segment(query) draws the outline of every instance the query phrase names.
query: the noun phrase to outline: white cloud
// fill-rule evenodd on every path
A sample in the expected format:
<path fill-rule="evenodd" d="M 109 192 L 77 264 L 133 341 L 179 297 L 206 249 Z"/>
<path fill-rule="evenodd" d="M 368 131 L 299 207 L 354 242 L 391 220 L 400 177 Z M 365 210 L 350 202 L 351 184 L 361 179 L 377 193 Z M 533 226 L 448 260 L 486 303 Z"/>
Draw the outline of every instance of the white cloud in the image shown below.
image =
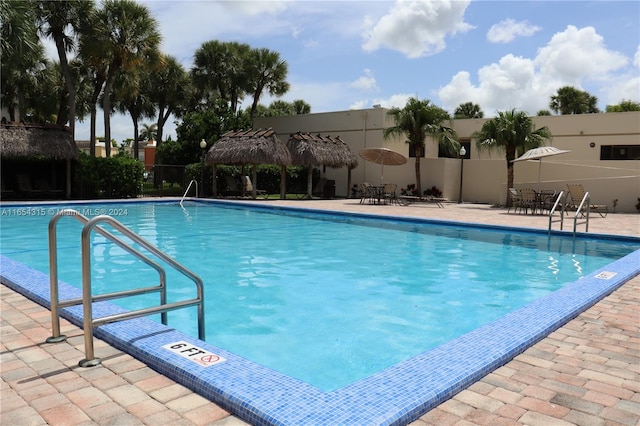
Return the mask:
<path fill-rule="evenodd" d="M 409 98 L 416 95 L 402 94 L 395 94 L 385 99 L 379 98 L 371 100 L 367 99 L 362 100 L 358 100 L 352 103 L 349 107 L 349 109 L 361 109 L 370 108 L 374 106 L 374 105 L 378 105 L 384 108 L 392 108 L 394 107 L 403 108 L 406 104 Z"/>
<path fill-rule="evenodd" d="M 636 67 L 640 68 L 640 45 L 639 45 L 634 56 L 633 63 Z"/>
<path fill-rule="evenodd" d="M 592 94 L 604 99 L 627 90 L 636 90 L 628 93 L 637 94 L 640 86 L 636 72 L 631 76 L 613 78 L 610 74 L 629 65 L 629 59 L 618 52 L 607 50 L 602 38 L 591 26 L 579 30 L 572 26 L 568 26 L 565 31 L 555 34 L 546 45 L 538 50 L 537 56 L 533 59 L 506 55 L 497 62 L 482 67 L 477 71 L 478 84 L 472 82 L 470 73 L 466 71 L 458 72 L 447 85 L 439 89 L 438 96 L 447 109 L 453 111 L 459 104 L 470 101 L 479 104 L 487 116 L 494 116 L 497 110 L 516 108 L 534 114 L 541 109 L 548 109 L 549 98 L 562 86 L 569 85 L 578 88 L 587 81 L 597 79 L 611 81 L 607 93 Z M 619 99 L 611 102 L 617 103 Z"/>
<path fill-rule="evenodd" d="M 364 69 L 364 75 L 360 77 L 356 80 L 350 83 L 350 87 L 358 90 L 367 91 L 373 91 L 377 90 L 376 80 L 372 73 L 370 69 Z"/>
<path fill-rule="evenodd" d="M 489 30 L 487 34 L 487 39 L 493 43 L 507 43 L 519 36 L 530 36 L 541 30 L 542 28 L 532 25 L 525 21 L 518 22 L 512 19 L 506 19 L 497 24 L 493 25 Z"/>
<path fill-rule="evenodd" d="M 586 27 L 578 30 L 575 26 L 569 25 L 565 31 L 555 34 L 547 45 L 539 50 L 535 61 L 540 70 L 541 74 L 555 77 L 571 85 L 577 85 L 584 78 L 594 79 L 605 78 L 609 73 L 628 65 L 629 59 L 620 53 L 607 49 L 602 38 L 593 27 Z"/>
<path fill-rule="evenodd" d="M 454 35 L 458 32 L 465 32 L 474 27 L 464 22 L 464 13 L 470 1 L 455 1 L 443 0 L 441 1 L 397 1 L 388 13 L 375 22 L 369 17 L 365 22 L 364 40 L 362 47 L 365 51 L 370 52 L 385 47 L 401 52 L 411 59 L 435 54 L 441 51 L 446 47 L 445 38 L 448 34 Z"/>

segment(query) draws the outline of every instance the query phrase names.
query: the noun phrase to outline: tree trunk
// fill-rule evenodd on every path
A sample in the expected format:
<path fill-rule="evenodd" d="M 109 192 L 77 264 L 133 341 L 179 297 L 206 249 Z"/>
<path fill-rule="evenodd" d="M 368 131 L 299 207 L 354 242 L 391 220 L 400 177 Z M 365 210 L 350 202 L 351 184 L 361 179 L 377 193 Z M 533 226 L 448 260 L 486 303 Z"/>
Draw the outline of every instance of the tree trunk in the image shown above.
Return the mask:
<path fill-rule="evenodd" d="M 109 73 L 105 87 L 103 97 L 104 128 L 105 134 L 105 151 L 106 157 L 111 157 L 111 137 L 110 124 L 111 102 L 110 95 L 113 87 L 114 79 L 114 73 Z"/>
<path fill-rule="evenodd" d="M 138 119 L 136 119 L 131 118 L 133 119 L 134 129 L 134 142 L 133 146 L 134 152 L 133 158 L 137 160 L 139 159 L 139 132 Z"/>
<path fill-rule="evenodd" d="M 156 149 L 158 149 L 162 143 L 163 133 L 163 129 L 164 125 L 168 119 L 172 111 L 169 107 L 167 110 L 165 106 L 159 105 L 158 112 L 157 130 L 156 135 Z"/>
<path fill-rule="evenodd" d="M 418 193 L 418 197 L 422 196 L 421 184 L 420 161 L 422 154 L 422 147 L 417 145 L 415 145 L 415 167 L 416 185 L 416 189 Z"/>
<path fill-rule="evenodd" d="M 73 138 L 75 141 L 75 120 L 76 98 L 76 93 L 74 81 L 71 75 L 64 46 L 63 33 L 54 32 L 54 38 L 60 62 L 61 71 L 63 75 L 68 94 L 68 115 L 69 127 Z"/>
<path fill-rule="evenodd" d="M 286 199 L 286 177 L 287 175 L 286 170 L 286 166 L 282 165 L 284 166 L 281 166 L 280 181 L 280 199 Z"/>
<path fill-rule="evenodd" d="M 90 155 L 95 158 L 96 154 L 96 148 L 95 144 L 96 138 L 96 130 L 97 110 L 95 102 L 91 107 L 90 120 Z"/>

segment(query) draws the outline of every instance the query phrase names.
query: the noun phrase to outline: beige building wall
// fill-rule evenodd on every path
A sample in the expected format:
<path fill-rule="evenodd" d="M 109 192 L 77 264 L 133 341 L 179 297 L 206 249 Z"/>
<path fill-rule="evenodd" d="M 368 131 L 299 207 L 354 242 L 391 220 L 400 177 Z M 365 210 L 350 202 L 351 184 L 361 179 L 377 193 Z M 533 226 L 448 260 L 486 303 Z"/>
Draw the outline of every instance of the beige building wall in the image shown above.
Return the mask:
<path fill-rule="evenodd" d="M 515 188 L 522 188 L 566 190 L 566 183 L 580 183 L 591 194 L 592 203 L 608 205 L 609 211 L 613 211 L 613 200 L 618 200 L 615 210 L 621 212 L 637 212 L 635 206 L 640 196 L 640 160 L 600 160 L 601 145 L 640 145 L 640 112 L 593 114 L 532 117 L 536 128 L 547 126 L 553 135 L 550 145 L 572 152 L 546 158 L 541 161 L 517 162 L 514 166 Z M 449 200 L 457 201 L 460 195 L 460 176 L 462 171 L 462 201 L 505 205 L 507 185 L 507 164 L 503 152 L 478 151 L 475 140 L 471 140 L 470 158 L 463 162 L 459 159 L 439 158 L 436 141 L 427 140 L 425 158 L 421 158 L 421 184 L 423 190 L 437 186 Z M 383 130 L 394 125 L 385 108 L 368 109 L 279 117 L 263 117 L 254 119 L 254 128 L 274 128 L 281 140 L 286 141 L 290 134 L 300 131 L 341 137 L 355 153 L 366 147 L 387 147 L 409 157 L 409 147 L 402 138 L 383 139 Z M 359 158 L 359 164 L 352 172 L 352 183 L 357 184 L 364 182 L 379 183 L 398 183 L 398 190 L 415 182 L 415 158 L 410 158 L 404 166 L 385 166 L 383 177 L 381 166 Z M 473 133 L 481 128 L 487 119 L 454 120 L 453 126 L 461 140 L 470 139 Z M 336 195 L 346 197 L 350 192 L 347 186 L 347 169 L 327 169 L 323 176 L 336 181 Z"/>

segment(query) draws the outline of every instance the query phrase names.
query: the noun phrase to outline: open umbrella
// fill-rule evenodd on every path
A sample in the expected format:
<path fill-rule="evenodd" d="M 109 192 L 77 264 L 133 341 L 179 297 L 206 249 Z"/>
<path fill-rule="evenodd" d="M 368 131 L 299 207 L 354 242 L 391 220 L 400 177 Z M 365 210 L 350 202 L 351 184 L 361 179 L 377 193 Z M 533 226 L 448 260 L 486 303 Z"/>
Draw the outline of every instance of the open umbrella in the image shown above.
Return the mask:
<path fill-rule="evenodd" d="M 541 159 L 545 157 L 567 153 L 571 150 L 561 150 L 555 147 L 551 146 L 545 146 L 532 149 L 527 151 L 521 156 L 511 161 L 514 162 L 531 160 L 535 160 L 539 161 L 538 174 L 538 182 L 540 182 L 540 174 L 542 161 Z"/>
<path fill-rule="evenodd" d="M 359 151 L 359 155 L 366 160 L 381 165 L 381 180 L 384 180 L 384 165 L 402 165 L 407 162 L 407 158 L 398 152 L 385 148 L 367 148 Z"/>

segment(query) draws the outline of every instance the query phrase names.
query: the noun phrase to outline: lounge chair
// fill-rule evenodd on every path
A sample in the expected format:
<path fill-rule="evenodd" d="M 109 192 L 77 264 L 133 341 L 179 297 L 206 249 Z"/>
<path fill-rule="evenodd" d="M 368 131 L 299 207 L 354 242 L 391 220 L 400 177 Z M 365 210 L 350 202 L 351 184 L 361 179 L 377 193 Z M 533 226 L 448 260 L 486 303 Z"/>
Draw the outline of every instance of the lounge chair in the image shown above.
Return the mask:
<path fill-rule="evenodd" d="M 324 197 L 325 193 L 324 191 L 327 180 L 326 178 L 320 178 L 312 192 L 312 196 L 323 197 Z"/>
<path fill-rule="evenodd" d="M 40 197 L 43 195 L 44 191 L 34 188 L 32 184 L 29 176 L 25 174 L 17 174 L 16 179 L 18 188 L 18 192 L 23 196 L 30 197 Z"/>
<path fill-rule="evenodd" d="M 243 190 L 246 194 L 250 193 L 253 198 L 254 196 L 254 191 L 255 193 L 255 197 L 266 198 L 264 199 L 268 198 L 268 194 L 266 190 L 256 189 L 254 189 L 252 182 L 249 176 L 242 176 Z"/>
<path fill-rule="evenodd" d="M 229 175 L 225 175 L 225 181 L 227 189 L 221 192 L 223 196 L 237 197 L 243 195 L 243 191 L 240 184 L 234 177 Z"/>
<path fill-rule="evenodd" d="M 569 196 L 567 199 L 567 203 L 566 208 L 569 210 L 577 210 L 580 205 L 586 194 L 585 190 L 581 184 L 566 184 L 569 192 Z M 588 208 L 597 212 L 602 218 L 606 217 L 608 210 L 607 205 L 597 204 L 592 204 L 589 199 L 589 205 L 583 205 L 582 208 L 583 209 L 580 213 L 584 216 L 584 209 Z"/>
<path fill-rule="evenodd" d="M 440 197 L 436 197 L 431 195 L 426 195 L 421 197 L 415 196 L 408 196 L 402 195 L 397 197 L 398 203 L 404 205 L 412 204 L 419 202 L 435 204 L 440 208 L 444 208 L 443 203 L 448 201 L 448 199 Z"/>

